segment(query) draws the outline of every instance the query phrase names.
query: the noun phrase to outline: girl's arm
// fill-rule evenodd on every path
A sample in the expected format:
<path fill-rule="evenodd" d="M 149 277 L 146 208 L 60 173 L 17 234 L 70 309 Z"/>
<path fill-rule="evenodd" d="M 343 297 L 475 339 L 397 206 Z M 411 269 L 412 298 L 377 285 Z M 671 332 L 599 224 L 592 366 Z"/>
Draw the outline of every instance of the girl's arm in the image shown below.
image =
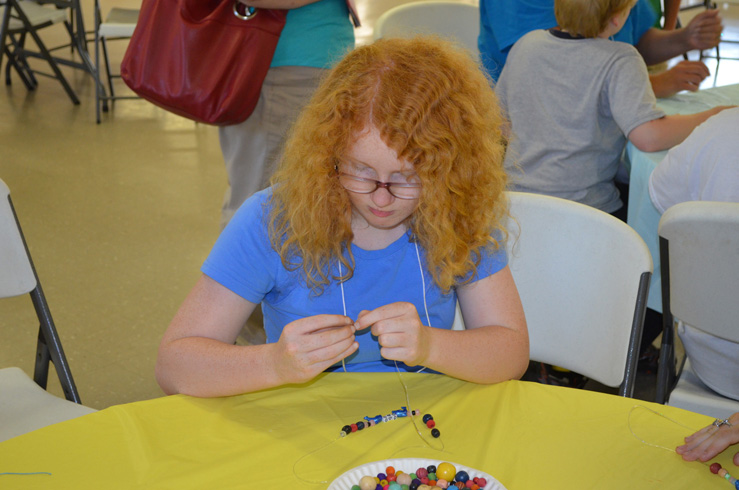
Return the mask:
<path fill-rule="evenodd" d="M 355 351 L 357 347 L 351 320 L 341 315 L 319 315 L 298 320 L 286 325 L 278 343 L 250 346 L 238 346 L 233 344 L 255 306 L 207 276 L 202 275 L 173 319 L 160 344 L 156 366 L 156 379 L 166 394 L 182 393 L 202 397 L 225 396 L 250 392 L 281 385 L 308 381 L 327 368 Z"/>

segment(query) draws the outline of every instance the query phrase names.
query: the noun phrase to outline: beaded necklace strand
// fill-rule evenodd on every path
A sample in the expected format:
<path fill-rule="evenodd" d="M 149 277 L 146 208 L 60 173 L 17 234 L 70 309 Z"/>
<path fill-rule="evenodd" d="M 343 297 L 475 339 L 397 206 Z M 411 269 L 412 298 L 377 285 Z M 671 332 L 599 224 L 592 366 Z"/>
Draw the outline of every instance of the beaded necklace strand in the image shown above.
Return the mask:
<path fill-rule="evenodd" d="M 416 423 L 415 418 L 422 412 L 412 409 L 408 388 L 402 377 L 397 361 L 394 361 L 398 378 L 403 388 L 407 405 L 384 416 L 364 416 L 365 422 L 360 421 L 355 424 L 349 424 L 343 427 L 339 436 L 316 449 L 300 457 L 293 465 L 293 473 L 301 482 L 312 484 L 324 484 L 331 483 L 327 480 L 309 480 L 300 476 L 296 470 L 297 467 L 302 460 L 323 450 L 337 442 L 349 434 L 380 423 L 387 422 L 401 418 L 409 418 L 412 423 L 417 434 L 427 447 L 445 453 L 444 441 L 440 439 L 440 432 L 434 427 L 435 423 L 432 416 L 427 413 L 424 417 L 424 422 L 428 428 L 432 429 L 432 436 L 440 442 L 440 447 L 435 447 L 423 436 Z M 425 280 L 422 267 L 419 249 L 417 244 L 414 240 L 414 245 L 421 277 L 422 294 L 427 325 L 431 327 L 430 317 L 427 306 Z M 347 316 L 346 302 L 343 282 L 340 282 L 343 312 L 344 316 Z M 339 260 L 339 276 L 344 274 Z M 342 365 L 345 372 L 347 372 L 345 362 L 342 358 Z M 423 367 L 415 373 L 421 373 L 427 367 Z M 408 448 L 400 448 L 396 453 Z"/>
<path fill-rule="evenodd" d="M 640 405 L 634 405 L 630 411 L 628 417 L 628 427 L 632 435 L 641 442 L 649 446 L 665 450 L 675 454 L 675 449 L 652 443 L 645 440 L 636 435 L 631 424 L 631 418 L 634 410 L 640 408 L 648 411 L 693 432 L 697 431 L 693 428 L 689 427 L 665 415 L 650 408 Z M 722 468 L 721 464 L 716 462 L 711 464 L 707 462 L 696 461 L 708 467 L 711 472 L 723 478 L 736 489 L 739 490 L 739 480 L 730 475 L 726 469 Z"/>

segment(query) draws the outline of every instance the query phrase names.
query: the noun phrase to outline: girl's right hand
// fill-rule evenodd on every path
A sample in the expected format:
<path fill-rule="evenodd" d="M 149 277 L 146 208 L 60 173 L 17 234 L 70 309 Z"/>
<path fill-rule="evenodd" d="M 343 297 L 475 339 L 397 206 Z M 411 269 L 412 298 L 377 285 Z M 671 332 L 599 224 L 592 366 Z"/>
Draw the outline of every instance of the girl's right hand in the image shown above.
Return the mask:
<path fill-rule="evenodd" d="M 347 357 L 357 350 L 358 346 L 354 336 L 355 330 L 353 321 L 346 316 L 322 314 L 293 321 L 285 326 L 277 344 L 278 357 L 275 361 L 275 370 L 283 383 L 302 383 L 310 380 L 329 367 Z"/>

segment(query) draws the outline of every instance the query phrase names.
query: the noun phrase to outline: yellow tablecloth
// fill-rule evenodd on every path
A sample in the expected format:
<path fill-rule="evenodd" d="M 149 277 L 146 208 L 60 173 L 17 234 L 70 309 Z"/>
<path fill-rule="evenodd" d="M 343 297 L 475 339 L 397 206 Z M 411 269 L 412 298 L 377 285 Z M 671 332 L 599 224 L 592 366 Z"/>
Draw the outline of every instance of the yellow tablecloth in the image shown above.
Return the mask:
<path fill-rule="evenodd" d="M 467 383 L 441 375 L 404 374 L 400 380 L 397 373 L 325 374 L 305 386 L 279 388 L 235 397 L 212 399 L 175 396 L 117 406 L 0 443 L 0 472 L 48 472 L 52 475 L 0 476 L 0 489 L 233 489 L 325 489 L 328 483 L 350 468 L 373 461 L 400 458 L 427 458 L 454 462 L 489 473 L 509 489 L 651 488 L 729 488 L 727 483 L 711 473 L 704 464 L 683 462 L 677 454 L 642 443 L 632 432 L 649 443 L 674 447 L 691 431 L 646 410 L 648 406 L 691 428 L 707 425 L 712 419 L 686 411 L 606 394 L 514 381 L 488 386 Z M 406 417 L 339 438 L 341 426 L 407 405 L 402 383 L 407 384 L 412 407 L 433 415 L 442 437 L 435 441 L 419 420 L 420 433 L 438 449 L 429 448 Z M 725 467 L 733 468 L 728 450 L 717 458 Z"/>

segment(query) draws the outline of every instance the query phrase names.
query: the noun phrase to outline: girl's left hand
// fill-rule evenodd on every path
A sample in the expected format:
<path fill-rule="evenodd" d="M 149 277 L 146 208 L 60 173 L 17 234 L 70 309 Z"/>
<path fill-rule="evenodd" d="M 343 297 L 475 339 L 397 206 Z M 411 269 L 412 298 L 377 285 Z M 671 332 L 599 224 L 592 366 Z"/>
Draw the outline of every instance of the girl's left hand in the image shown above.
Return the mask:
<path fill-rule="evenodd" d="M 359 330 L 371 327 L 371 333 L 376 336 L 381 347 L 381 356 L 386 359 L 400 361 L 410 366 L 424 364 L 429 355 L 429 328 L 423 325 L 416 309 L 412 303 L 402 302 L 395 302 L 370 311 L 364 310 L 359 314 L 354 326 Z"/>

